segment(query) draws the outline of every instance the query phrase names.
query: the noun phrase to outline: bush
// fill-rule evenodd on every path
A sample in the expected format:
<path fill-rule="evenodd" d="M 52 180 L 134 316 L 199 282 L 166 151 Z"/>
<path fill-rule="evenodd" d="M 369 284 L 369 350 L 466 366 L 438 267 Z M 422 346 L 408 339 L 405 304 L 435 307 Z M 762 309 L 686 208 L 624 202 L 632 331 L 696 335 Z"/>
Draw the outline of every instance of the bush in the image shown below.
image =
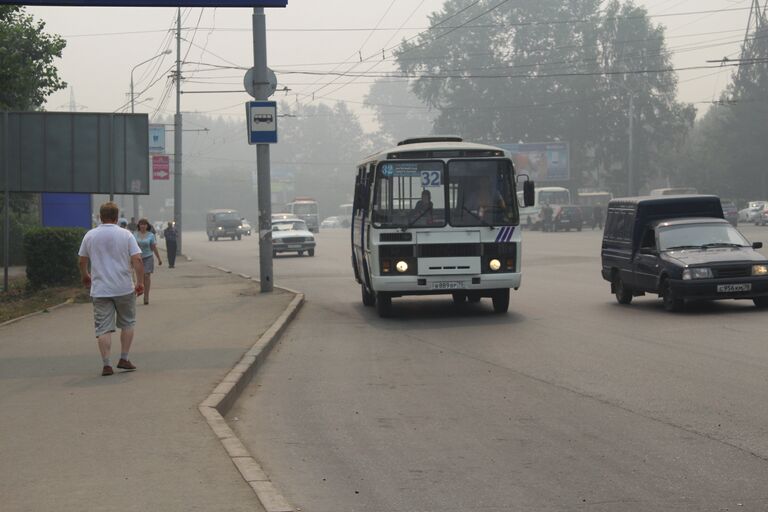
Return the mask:
<path fill-rule="evenodd" d="M 24 251 L 27 265 L 26 269 L 28 282 L 31 287 L 36 288 L 47 286 L 68 285 L 77 283 L 79 279 L 78 252 L 82 239 L 86 231 L 81 228 L 31 228 L 24 235 Z"/>

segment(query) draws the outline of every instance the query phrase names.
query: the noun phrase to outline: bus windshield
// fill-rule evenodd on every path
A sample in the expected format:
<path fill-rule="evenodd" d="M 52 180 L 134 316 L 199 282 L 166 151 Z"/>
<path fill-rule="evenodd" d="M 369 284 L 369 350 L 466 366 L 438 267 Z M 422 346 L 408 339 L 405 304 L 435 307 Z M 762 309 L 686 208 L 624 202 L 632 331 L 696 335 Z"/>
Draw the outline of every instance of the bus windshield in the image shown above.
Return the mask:
<path fill-rule="evenodd" d="M 318 208 L 316 203 L 293 203 L 293 213 L 297 215 L 312 215 L 318 213 Z"/>
<path fill-rule="evenodd" d="M 484 160 L 451 160 L 448 165 L 450 220 L 451 225 L 456 226 L 502 225 L 517 224 L 519 215 L 513 187 L 511 164 L 505 160 Z"/>
<path fill-rule="evenodd" d="M 373 210 L 373 222 L 376 227 L 410 227 L 445 226 L 445 211 L 444 164 L 440 161 L 397 161 L 381 163 L 377 175 Z"/>

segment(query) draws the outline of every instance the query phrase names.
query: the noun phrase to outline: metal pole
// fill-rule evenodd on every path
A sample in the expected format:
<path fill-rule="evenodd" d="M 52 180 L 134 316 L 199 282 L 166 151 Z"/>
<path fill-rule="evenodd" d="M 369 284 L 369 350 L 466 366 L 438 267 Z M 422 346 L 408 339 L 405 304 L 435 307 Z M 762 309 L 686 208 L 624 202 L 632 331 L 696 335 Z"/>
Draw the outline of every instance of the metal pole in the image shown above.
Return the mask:
<path fill-rule="evenodd" d="M 177 50 L 176 73 L 176 113 L 174 119 L 175 130 L 174 135 L 174 218 L 177 235 L 177 255 L 181 255 L 182 251 L 182 242 L 183 238 L 182 229 L 182 123 L 180 99 L 181 97 L 180 85 L 181 79 L 181 18 L 180 7 L 177 11 Z"/>
<path fill-rule="evenodd" d="M 114 187 L 115 189 L 114 164 L 114 115 L 110 113 L 109 118 L 110 123 L 109 136 L 109 170 L 110 174 L 109 183 L 110 184 L 109 189 L 110 190 L 109 197 L 110 202 L 114 202 Z"/>
<path fill-rule="evenodd" d="M 8 158 L 8 112 L 3 112 L 3 130 L 2 153 L 2 164 L 4 172 L 4 235 L 3 239 L 4 245 L 3 255 L 4 263 L 4 267 L 3 288 L 4 292 L 9 292 L 10 243 L 10 186 Z"/>
<path fill-rule="evenodd" d="M 273 292 L 273 270 L 271 224 L 271 194 L 270 171 L 270 148 L 268 144 L 257 144 L 257 176 L 259 219 L 259 234 L 260 282 L 261 292 Z M 259 100 L 267 100 L 269 95 L 266 41 L 266 26 L 264 8 L 255 7 L 253 13 L 254 77 L 254 89 Z"/>
<path fill-rule="evenodd" d="M 135 67 L 131 70 L 130 90 L 131 110 L 131 114 L 135 113 L 134 106 L 135 108 L 134 95 L 134 85 L 133 74 Z M 136 222 L 139 217 L 138 212 L 139 208 L 138 195 L 134 194 L 133 197 L 133 217 Z"/>
<path fill-rule="evenodd" d="M 629 146 L 628 153 L 629 151 L 628 160 L 628 196 L 635 196 L 634 187 L 634 175 L 633 152 L 633 140 L 634 132 L 633 134 L 634 116 L 634 95 L 630 90 L 629 103 Z"/>

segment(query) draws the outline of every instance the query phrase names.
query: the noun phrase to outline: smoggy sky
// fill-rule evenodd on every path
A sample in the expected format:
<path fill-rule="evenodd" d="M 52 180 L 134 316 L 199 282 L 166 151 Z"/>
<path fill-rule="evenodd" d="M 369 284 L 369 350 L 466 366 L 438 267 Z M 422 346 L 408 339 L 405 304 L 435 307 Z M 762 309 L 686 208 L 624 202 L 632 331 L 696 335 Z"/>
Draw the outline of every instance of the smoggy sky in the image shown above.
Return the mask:
<path fill-rule="evenodd" d="M 390 60 L 389 48 L 429 26 L 428 15 L 441 7 L 444 0 L 289 0 L 288 9 L 266 9 L 268 34 L 268 63 L 278 74 L 279 87 L 288 87 L 291 91 L 274 96 L 304 103 L 317 102 L 347 101 L 368 129 L 373 129 L 372 113 L 360 105 L 372 79 L 287 74 L 295 70 L 373 72 L 394 70 L 392 60 L 382 61 L 382 49 Z M 69 43 L 57 65 L 63 78 L 73 88 L 78 111 L 113 112 L 127 105 L 131 68 L 169 48 L 174 52 L 135 68 L 136 112 L 171 114 L 175 111 L 175 94 L 167 77 L 175 61 L 175 36 L 168 30 L 175 27 L 176 10 L 168 8 L 135 8 L 35 7 L 27 10 L 47 23 L 47 31 L 62 35 Z M 251 9 L 182 9 L 183 42 L 181 51 L 185 61 L 183 91 L 242 89 L 243 70 L 235 69 L 211 69 L 215 66 L 253 66 Z M 648 8 L 654 23 L 666 26 L 667 48 L 674 50 L 673 63 L 675 67 L 705 66 L 707 60 L 738 57 L 752 0 L 644 0 L 636 2 Z M 729 80 L 732 68 L 680 71 L 679 98 L 685 102 L 706 102 L 717 98 Z M 244 102 L 250 98 L 245 93 L 183 94 L 181 110 L 244 117 Z M 50 96 L 47 110 L 70 110 L 69 88 Z M 718 10 L 726 12 L 672 16 L 670 14 Z M 705 103 L 697 103 L 700 113 L 709 106 Z"/>

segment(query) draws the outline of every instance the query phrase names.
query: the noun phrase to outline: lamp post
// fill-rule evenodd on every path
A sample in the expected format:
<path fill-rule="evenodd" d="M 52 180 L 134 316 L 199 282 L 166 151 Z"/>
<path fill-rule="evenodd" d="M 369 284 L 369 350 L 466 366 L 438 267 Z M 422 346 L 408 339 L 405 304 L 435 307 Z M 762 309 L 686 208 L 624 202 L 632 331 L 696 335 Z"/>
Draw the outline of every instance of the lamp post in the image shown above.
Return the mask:
<path fill-rule="evenodd" d="M 158 58 L 162 57 L 171 53 L 171 49 L 168 49 L 163 52 L 137 64 L 131 69 L 130 80 L 130 93 L 131 113 L 134 113 L 135 104 L 134 85 L 134 81 L 133 74 L 136 69 L 141 66 Z M 139 213 L 139 206 L 138 195 L 133 194 L 133 214 L 134 220 L 138 220 Z"/>

